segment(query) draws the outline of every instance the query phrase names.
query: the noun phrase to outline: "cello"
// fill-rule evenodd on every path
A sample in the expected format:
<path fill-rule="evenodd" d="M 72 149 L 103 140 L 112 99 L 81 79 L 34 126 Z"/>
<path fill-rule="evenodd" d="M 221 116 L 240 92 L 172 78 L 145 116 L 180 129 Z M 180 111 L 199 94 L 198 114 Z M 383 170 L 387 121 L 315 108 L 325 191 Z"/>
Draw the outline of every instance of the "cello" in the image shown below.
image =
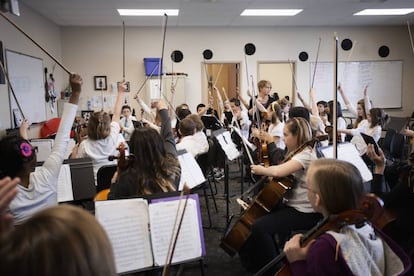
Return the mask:
<path fill-rule="evenodd" d="M 219 246 L 230 256 L 234 256 L 240 249 L 250 235 L 252 226 L 256 219 L 270 213 L 273 208 L 281 201 L 286 193 L 293 187 L 294 183 L 293 178 L 289 176 L 278 179 L 270 178 L 270 182 L 266 185 L 264 187 L 250 203 L 248 207 L 244 210 L 239 219 L 226 233 Z M 314 144 L 326 138 L 326 136 L 316 137 L 309 141 L 304 143 L 289 155 L 284 161 L 285 162 L 291 159 L 295 155 L 302 151 L 309 146 L 313 147 Z M 267 180 L 267 177 L 263 177 L 259 182 Z"/>

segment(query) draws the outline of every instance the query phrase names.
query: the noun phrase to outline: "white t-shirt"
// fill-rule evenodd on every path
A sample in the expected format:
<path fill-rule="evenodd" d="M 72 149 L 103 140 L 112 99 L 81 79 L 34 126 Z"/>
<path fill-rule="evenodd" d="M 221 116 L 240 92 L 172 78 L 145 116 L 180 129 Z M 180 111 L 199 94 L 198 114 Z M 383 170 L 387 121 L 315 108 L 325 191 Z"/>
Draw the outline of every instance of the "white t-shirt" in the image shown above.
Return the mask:
<path fill-rule="evenodd" d="M 285 149 L 285 147 L 283 131 L 285 123 L 283 122 L 279 122 L 277 125 L 271 124 L 268 129 L 268 133 L 273 137 L 278 137 L 280 138 L 278 143 L 276 143 L 276 146 L 281 149 Z"/>

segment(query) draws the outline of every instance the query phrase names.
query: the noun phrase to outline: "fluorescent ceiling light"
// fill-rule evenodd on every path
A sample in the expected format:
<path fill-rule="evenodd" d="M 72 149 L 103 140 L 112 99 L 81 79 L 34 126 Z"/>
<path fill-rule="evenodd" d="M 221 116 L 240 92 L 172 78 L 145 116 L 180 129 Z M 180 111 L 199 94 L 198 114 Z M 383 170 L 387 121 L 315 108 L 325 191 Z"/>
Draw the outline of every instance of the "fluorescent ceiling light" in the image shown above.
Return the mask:
<path fill-rule="evenodd" d="M 366 9 L 354 14 L 355 15 L 405 15 L 414 12 L 414 9 L 410 9 L 406 8 L 407 9 Z"/>
<path fill-rule="evenodd" d="M 303 11 L 303 9 L 246 9 L 239 15 L 244 16 L 294 16 Z"/>
<path fill-rule="evenodd" d="M 165 13 L 169 16 L 178 16 L 180 10 L 176 9 L 117 9 L 117 10 L 121 16 L 164 16 Z"/>

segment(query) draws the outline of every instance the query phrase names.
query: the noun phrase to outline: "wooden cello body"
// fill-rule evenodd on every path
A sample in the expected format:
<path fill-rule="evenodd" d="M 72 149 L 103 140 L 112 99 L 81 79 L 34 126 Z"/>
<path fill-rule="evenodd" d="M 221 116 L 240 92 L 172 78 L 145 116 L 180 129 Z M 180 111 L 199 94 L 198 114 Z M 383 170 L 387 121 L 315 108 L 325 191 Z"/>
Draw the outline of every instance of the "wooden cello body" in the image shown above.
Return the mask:
<path fill-rule="evenodd" d="M 241 247 L 250 235 L 252 225 L 257 218 L 265 215 L 271 212 L 271 211 L 282 199 L 285 194 L 293 186 L 293 179 L 288 177 L 277 180 L 271 180 L 257 195 L 255 199 L 243 213 L 240 218 L 235 224 L 231 230 L 227 232 L 220 245 L 231 257 L 239 251 Z"/>

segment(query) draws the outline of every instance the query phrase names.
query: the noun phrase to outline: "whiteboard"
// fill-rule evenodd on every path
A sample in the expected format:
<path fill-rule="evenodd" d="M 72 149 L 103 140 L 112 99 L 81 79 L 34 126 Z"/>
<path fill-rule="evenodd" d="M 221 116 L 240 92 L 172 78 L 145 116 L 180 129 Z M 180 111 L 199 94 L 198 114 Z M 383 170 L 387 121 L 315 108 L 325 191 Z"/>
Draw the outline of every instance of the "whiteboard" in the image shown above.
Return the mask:
<path fill-rule="evenodd" d="M 387 108 L 402 108 L 402 75 L 403 61 L 360 61 L 358 62 L 339 62 L 337 77 L 346 95 L 355 108 L 358 100 L 363 99 L 363 91 L 365 86 L 368 85 L 368 95 L 372 102 L 374 107 Z M 328 101 L 333 99 L 334 87 L 334 68 L 332 62 L 318 62 L 316 69 L 314 83 L 315 98 L 316 102 L 320 100 Z M 314 72 L 315 63 L 311 63 L 310 80 L 311 85 Z M 345 106 L 339 93 L 338 95 L 338 100 L 344 109 Z"/>
<path fill-rule="evenodd" d="M 22 109 L 24 116 L 32 123 L 37 123 L 46 121 L 46 113 L 43 68 L 43 59 L 38 58 L 6 49 L 6 55 L 7 69 L 11 85 L 14 91 L 16 97 Z M 11 118 L 14 119 L 12 110 L 17 108 L 17 105 L 11 91 L 9 91 L 10 106 Z M 15 126 L 14 121 L 11 126 Z"/>

